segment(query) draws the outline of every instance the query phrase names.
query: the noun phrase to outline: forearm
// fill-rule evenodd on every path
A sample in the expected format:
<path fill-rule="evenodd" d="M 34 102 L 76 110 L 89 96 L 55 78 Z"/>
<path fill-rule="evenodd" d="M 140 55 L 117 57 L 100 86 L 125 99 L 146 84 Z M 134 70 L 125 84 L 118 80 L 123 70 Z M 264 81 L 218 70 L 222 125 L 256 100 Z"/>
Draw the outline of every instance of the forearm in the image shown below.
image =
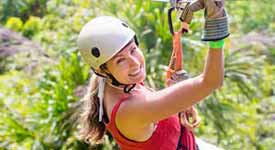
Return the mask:
<path fill-rule="evenodd" d="M 224 71 L 223 66 L 223 50 L 219 49 L 210 49 L 206 58 L 205 65 L 203 72 L 199 75 L 195 77 L 185 80 L 166 88 L 156 92 L 152 92 L 151 94 L 146 95 L 143 105 L 138 114 L 138 115 L 143 114 L 143 122 L 148 123 L 157 121 L 165 118 L 171 115 L 186 109 L 204 99 L 208 96 L 217 88 L 222 85 Z M 145 113 L 142 111 L 146 109 Z M 134 106 L 137 107 L 138 103 Z"/>
<path fill-rule="evenodd" d="M 206 58 L 205 64 L 202 76 L 205 83 L 209 84 L 209 86 L 213 86 L 214 88 L 218 88 L 221 86 L 222 86 L 224 78 L 224 62 L 223 49 L 219 48 L 215 49 L 211 48 L 209 48 L 208 54 Z"/>
<path fill-rule="evenodd" d="M 151 110 L 155 117 L 147 115 L 148 117 L 164 118 L 174 113 L 176 113 L 186 109 L 191 106 L 202 100 L 206 97 L 210 95 L 214 90 L 222 85 L 223 81 L 224 72 L 223 53 L 223 49 L 209 49 L 208 55 L 207 55 L 204 68 L 203 73 L 198 76 L 179 82 L 176 84 L 162 90 L 154 93 L 148 97 L 152 107 L 148 107 L 147 110 Z M 161 112 L 158 110 L 162 110 Z"/>
<path fill-rule="evenodd" d="M 145 98 L 148 100 L 148 107 L 142 107 L 147 110 L 148 110 L 152 113 L 144 115 L 154 120 L 157 120 L 161 118 L 163 119 L 171 115 L 186 109 L 202 100 L 206 97 L 211 94 L 214 89 L 213 87 L 209 86 L 209 84 L 205 83 L 203 79 L 202 75 L 201 75 L 179 82 L 176 84 L 161 90 L 153 93 L 149 95 Z M 152 115 L 154 116 L 149 116 Z"/>

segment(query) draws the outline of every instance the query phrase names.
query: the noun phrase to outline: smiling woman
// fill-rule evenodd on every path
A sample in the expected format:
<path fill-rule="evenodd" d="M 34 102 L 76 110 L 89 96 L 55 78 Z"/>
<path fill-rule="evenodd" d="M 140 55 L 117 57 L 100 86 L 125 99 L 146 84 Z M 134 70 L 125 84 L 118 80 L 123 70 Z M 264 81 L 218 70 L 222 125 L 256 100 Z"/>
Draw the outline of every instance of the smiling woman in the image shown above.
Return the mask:
<path fill-rule="evenodd" d="M 109 61 L 106 64 L 106 72 L 112 74 L 116 79 L 122 83 L 126 84 L 128 83 L 132 84 L 142 82 L 145 78 L 145 71 L 144 67 L 145 63 L 144 57 L 141 51 L 137 46 L 133 39 L 122 49 L 122 50 Z"/>
<path fill-rule="evenodd" d="M 86 103 L 83 113 L 81 117 L 82 123 L 82 137 L 87 141 L 96 142 L 101 140 L 106 130 L 111 133 L 121 150 L 172 150 L 179 149 L 196 150 L 197 148 L 193 132 L 188 130 L 180 120 L 182 116 L 177 114 L 188 109 L 193 105 L 202 100 L 212 92 L 222 85 L 224 73 L 223 64 L 223 36 L 219 40 L 218 45 L 214 43 L 214 48 L 210 46 L 208 55 L 204 70 L 201 74 L 196 77 L 181 81 L 176 84 L 159 91 L 152 91 L 143 84 L 146 76 L 144 55 L 139 48 L 135 33 L 126 23 L 114 17 L 108 16 L 102 16 L 94 19 L 87 23 L 82 29 L 78 38 L 78 44 L 81 54 L 86 62 L 90 65 L 95 74 L 92 76 L 88 91 L 84 99 Z M 214 26 L 211 30 L 211 35 L 205 35 L 206 38 L 212 37 L 219 34 Z M 213 7 L 215 1 L 209 0 Z"/>

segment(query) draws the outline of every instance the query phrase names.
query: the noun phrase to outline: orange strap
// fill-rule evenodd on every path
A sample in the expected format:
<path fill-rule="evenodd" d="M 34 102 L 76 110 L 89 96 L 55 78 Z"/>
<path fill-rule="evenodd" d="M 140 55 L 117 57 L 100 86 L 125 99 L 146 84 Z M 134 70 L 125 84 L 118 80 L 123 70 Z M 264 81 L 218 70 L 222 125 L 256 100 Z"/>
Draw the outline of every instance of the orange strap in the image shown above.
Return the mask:
<path fill-rule="evenodd" d="M 166 73 L 166 80 L 171 79 L 173 73 L 177 71 L 179 71 L 183 69 L 182 58 L 183 60 L 182 48 L 181 39 L 182 31 L 181 28 L 178 32 L 174 32 L 173 39 L 173 50 L 170 60 L 168 69 Z M 181 25 L 184 26 L 184 24 Z"/>

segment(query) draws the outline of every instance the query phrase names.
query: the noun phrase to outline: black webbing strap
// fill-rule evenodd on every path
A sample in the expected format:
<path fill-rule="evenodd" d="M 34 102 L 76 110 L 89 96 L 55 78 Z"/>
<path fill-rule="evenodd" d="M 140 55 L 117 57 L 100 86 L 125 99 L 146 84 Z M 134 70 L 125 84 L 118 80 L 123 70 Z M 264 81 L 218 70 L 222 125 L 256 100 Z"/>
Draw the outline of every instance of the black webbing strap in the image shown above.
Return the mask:
<path fill-rule="evenodd" d="M 183 132 L 184 130 L 182 125 L 180 123 L 181 128 L 180 129 L 180 133 L 177 146 L 176 150 L 187 150 L 187 147 L 183 145 L 182 144 L 182 138 Z M 180 116 L 181 116 L 179 112 L 178 116 L 180 120 Z"/>
<path fill-rule="evenodd" d="M 180 126 L 181 126 L 179 138 L 176 150 L 188 150 L 188 147 L 182 144 L 182 138 L 184 137 L 182 137 L 184 133 L 183 134 L 184 130 L 184 128 L 181 124 Z M 196 150 L 199 150 L 199 148 L 196 142 Z M 180 120 L 180 113 L 178 115 Z"/>

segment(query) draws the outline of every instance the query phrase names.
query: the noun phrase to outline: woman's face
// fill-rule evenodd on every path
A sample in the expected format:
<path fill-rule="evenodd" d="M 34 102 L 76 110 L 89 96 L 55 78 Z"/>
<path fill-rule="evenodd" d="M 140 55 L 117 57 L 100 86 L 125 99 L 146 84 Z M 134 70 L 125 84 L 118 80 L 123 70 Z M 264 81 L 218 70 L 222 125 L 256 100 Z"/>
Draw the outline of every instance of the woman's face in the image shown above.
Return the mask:
<path fill-rule="evenodd" d="M 137 46 L 133 39 L 128 45 L 127 45 L 118 53 L 110 60 L 106 63 L 107 69 L 115 78 L 117 80 L 121 83 L 128 84 L 132 84 L 136 83 L 141 82 L 145 79 L 146 74 L 145 67 L 145 62 L 143 54 L 141 50 L 137 47 Z"/>

